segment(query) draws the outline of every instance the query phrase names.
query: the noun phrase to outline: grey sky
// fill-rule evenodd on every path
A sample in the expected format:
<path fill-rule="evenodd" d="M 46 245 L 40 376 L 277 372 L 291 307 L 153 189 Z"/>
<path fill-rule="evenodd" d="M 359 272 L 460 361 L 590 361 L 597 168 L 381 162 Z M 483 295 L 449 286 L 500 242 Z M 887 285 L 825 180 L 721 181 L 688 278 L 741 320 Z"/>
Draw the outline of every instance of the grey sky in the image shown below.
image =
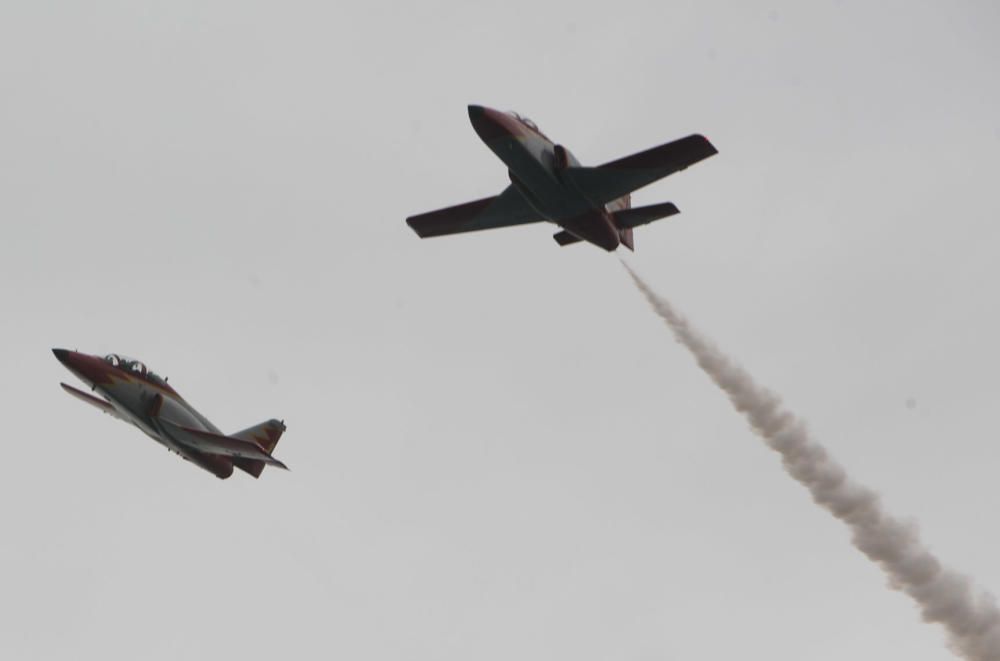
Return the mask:
<path fill-rule="evenodd" d="M 646 279 L 807 420 L 813 432 L 853 474 L 882 493 L 890 510 L 919 520 L 924 540 L 945 562 L 999 593 L 995 421 L 1000 223 L 1000 86 L 996 74 L 1000 9 L 993 3 L 622 2 L 617 4 L 424 2 L 417 5 L 286 2 L 8 2 L 0 5 L 0 259 L 6 443 L 0 552 L 0 658 L 275 658 L 600 660 L 950 658 L 940 634 L 850 545 L 844 528 L 813 505 L 652 315 L 615 258 L 585 245 L 559 249 L 547 225 L 420 242 L 402 222 L 406 215 L 498 192 L 506 174 L 467 123 L 466 103 L 518 109 L 586 163 L 597 163 L 696 131 L 707 134 L 721 154 L 635 195 L 637 205 L 672 199 L 683 214 L 637 232 L 634 263 Z M 293 471 L 222 482 L 168 454 L 133 430 L 64 396 L 56 383 L 72 378 L 47 352 L 53 346 L 140 356 L 222 429 L 237 430 L 275 415 L 289 424 L 276 453 Z"/>

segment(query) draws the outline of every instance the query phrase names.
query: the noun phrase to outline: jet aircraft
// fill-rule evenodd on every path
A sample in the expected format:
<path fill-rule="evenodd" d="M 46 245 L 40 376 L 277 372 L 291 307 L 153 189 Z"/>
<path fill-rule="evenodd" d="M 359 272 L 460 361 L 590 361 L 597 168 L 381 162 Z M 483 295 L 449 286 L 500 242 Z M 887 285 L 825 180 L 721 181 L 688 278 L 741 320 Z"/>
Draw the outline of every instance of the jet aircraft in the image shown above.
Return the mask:
<path fill-rule="evenodd" d="M 468 112 L 472 125 L 480 137 L 508 168 L 510 183 L 499 195 L 409 217 L 406 222 L 421 238 L 545 221 L 553 222 L 562 229 L 553 236 L 560 246 L 586 241 L 612 252 L 621 244 L 634 251 L 633 228 L 680 212 L 670 202 L 635 208 L 631 208 L 631 192 L 718 153 L 704 136 L 696 134 L 595 167 L 583 167 L 565 147 L 555 144 L 525 117 L 470 104 Z"/>
<path fill-rule="evenodd" d="M 232 435 L 225 435 L 190 405 L 162 378 L 146 368 L 142 362 L 112 354 L 102 357 L 61 349 L 53 349 L 56 358 L 101 397 L 94 396 L 64 383 L 59 384 L 66 392 L 114 417 L 132 424 L 171 451 L 222 479 L 230 477 L 236 467 L 258 478 L 266 465 L 288 468 L 271 454 L 285 428 L 284 422 L 273 419 Z"/>

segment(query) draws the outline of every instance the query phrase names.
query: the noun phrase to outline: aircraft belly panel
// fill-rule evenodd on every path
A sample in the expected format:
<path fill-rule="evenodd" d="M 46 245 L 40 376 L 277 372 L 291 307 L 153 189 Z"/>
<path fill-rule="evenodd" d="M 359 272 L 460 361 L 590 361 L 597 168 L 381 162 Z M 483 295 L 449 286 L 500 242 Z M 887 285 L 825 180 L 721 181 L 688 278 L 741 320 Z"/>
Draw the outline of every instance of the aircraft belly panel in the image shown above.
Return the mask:
<path fill-rule="evenodd" d="M 597 210 L 593 210 L 584 214 L 574 217 L 560 220 L 559 225 L 572 234 L 591 243 L 610 251 L 616 250 L 620 242 L 618 231 L 606 213 Z"/>
<path fill-rule="evenodd" d="M 552 221 L 584 215 L 593 208 L 579 192 L 564 185 L 550 167 L 546 165 L 544 155 L 540 156 L 523 145 L 521 148 L 513 147 L 503 162 L 508 165 L 511 182 L 538 213 Z"/>
<path fill-rule="evenodd" d="M 202 422 L 199 416 L 197 416 L 185 406 L 171 398 L 163 398 L 163 402 L 157 414 L 158 417 L 171 422 L 180 426 L 211 431 Z"/>
<path fill-rule="evenodd" d="M 207 471 L 215 475 L 221 479 L 225 479 L 231 476 L 234 470 L 233 461 L 229 458 L 216 455 L 210 455 L 198 452 L 186 447 L 181 446 L 175 451 L 184 458 Z"/>

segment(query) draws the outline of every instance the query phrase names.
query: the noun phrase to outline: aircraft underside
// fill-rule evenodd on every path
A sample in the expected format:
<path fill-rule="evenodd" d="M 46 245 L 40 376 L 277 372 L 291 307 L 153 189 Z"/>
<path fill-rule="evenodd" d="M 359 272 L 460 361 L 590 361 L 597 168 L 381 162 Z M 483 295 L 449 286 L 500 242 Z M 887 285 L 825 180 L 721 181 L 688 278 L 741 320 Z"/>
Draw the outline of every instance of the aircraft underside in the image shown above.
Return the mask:
<path fill-rule="evenodd" d="M 409 217 L 407 222 L 421 238 L 526 224 L 549 220 L 563 228 L 553 236 L 561 246 L 586 241 L 612 252 L 621 244 L 634 250 L 632 230 L 636 227 L 680 212 L 673 203 L 662 203 L 634 209 L 630 208 L 630 194 L 635 190 L 717 153 L 707 139 L 696 134 L 595 167 L 582 167 L 567 149 L 551 142 L 532 125 L 519 117 L 477 106 L 469 106 L 469 115 L 475 129 L 486 144 L 507 167 L 511 185 L 497 196 Z"/>

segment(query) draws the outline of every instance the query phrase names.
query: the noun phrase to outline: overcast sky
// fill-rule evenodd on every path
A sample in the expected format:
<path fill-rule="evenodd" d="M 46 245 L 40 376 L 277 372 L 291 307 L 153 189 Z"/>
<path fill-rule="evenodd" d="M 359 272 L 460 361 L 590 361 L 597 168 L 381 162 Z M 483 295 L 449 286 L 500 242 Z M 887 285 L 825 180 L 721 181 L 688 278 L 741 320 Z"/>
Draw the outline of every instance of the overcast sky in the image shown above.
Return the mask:
<path fill-rule="evenodd" d="M 5 449 L 0 492 L 0 657 L 14 659 L 324 659 L 462 661 L 646 661 L 731 659 L 950 659 L 942 638 L 850 543 L 845 528 L 812 503 L 647 307 L 615 257 L 586 244 L 559 248 L 548 224 L 421 241 L 403 223 L 408 215 L 500 192 L 507 173 L 467 124 L 468 103 L 521 111 L 586 164 L 596 164 L 697 131 L 710 137 L 720 154 L 634 195 L 636 205 L 673 200 L 682 214 L 637 231 L 632 266 L 762 382 L 777 390 L 855 477 L 882 492 L 889 510 L 919 522 L 925 543 L 950 565 L 1000 593 L 997 423 L 1000 123 L 1000 7 L 994 2 L 451 2 L 7 2 L 0 3 L 0 328 Z M 140 357 L 218 426 L 231 432 L 275 416 L 289 425 L 275 453 L 292 469 L 221 481 L 170 454 L 135 430 L 64 395 L 56 384 L 74 379 L 49 353 L 51 346 Z"/>

